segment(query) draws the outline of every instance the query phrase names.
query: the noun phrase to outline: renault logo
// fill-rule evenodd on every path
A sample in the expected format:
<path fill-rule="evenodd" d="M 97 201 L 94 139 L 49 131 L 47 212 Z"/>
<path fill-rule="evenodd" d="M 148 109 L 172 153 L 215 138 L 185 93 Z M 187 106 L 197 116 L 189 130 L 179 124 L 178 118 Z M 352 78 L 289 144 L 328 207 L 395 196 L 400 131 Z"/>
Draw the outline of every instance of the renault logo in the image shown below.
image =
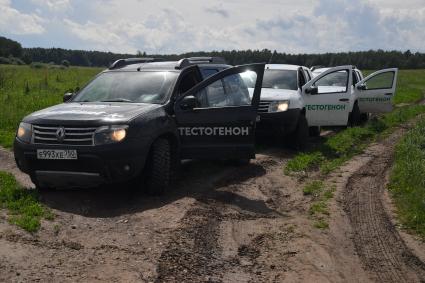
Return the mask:
<path fill-rule="evenodd" d="M 62 127 L 61 127 L 57 129 L 56 133 L 56 137 L 59 142 L 63 142 L 63 141 L 65 137 L 65 129 Z"/>

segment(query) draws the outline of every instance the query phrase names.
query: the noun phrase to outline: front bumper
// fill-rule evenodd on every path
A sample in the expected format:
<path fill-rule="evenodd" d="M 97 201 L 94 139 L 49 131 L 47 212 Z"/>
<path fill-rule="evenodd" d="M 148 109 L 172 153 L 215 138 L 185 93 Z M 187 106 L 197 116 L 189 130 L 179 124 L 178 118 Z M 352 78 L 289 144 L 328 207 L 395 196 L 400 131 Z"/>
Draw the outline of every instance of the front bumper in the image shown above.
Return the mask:
<path fill-rule="evenodd" d="M 40 186 L 57 187 L 92 187 L 107 183 L 123 182 L 132 179 L 142 172 L 148 155 L 149 145 L 147 140 L 141 139 L 127 140 L 121 143 L 99 146 L 75 146 L 59 145 L 27 144 L 15 139 L 14 148 L 15 159 L 18 167 L 25 173 L 36 179 Z M 37 149 L 72 149 L 77 150 L 78 160 L 41 160 L 37 159 Z"/>
<path fill-rule="evenodd" d="M 272 136 L 279 135 L 288 135 L 294 132 L 297 126 L 299 118 L 301 114 L 301 109 L 289 109 L 285 112 L 267 113 L 259 113 L 260 117 L 260 122 L 257 123 L 256 130 L 259 135 L 268 135 Z"/>

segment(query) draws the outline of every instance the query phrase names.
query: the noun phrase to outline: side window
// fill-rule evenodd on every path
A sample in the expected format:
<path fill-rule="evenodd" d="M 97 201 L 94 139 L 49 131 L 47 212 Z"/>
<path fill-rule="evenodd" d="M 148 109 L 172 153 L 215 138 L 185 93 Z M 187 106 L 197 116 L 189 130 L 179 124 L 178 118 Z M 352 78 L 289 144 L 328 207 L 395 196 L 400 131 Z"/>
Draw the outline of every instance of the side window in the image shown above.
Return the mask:
<path fill-rule="evenodd" d="M 199 74 L 197 77 L 196 72 L 192 71 L 191 72 L 186 74 L 181 80 L 179 87 L 179 93 L 184 93 L 190 89 L 198 83 L 199 83 Z"/>
<path fill-rule="evenodd" d="M 304 72 L 300 70 L 299 69 L 298 74 L 299 86 L 300 88 L 306 84 L 306 80 L 304 74 Z"/>
<path fill-rule="evenodd" d="M 307 80 L 307 82 L 311 80 L 312 78 L 309 72 L 307 71 L 309 70 L 303 69 L 305 74 L 305 76 Z"/>
<path fill-rule="evenodd" d="M 207 79 L 206 78 L 211 76 L 217 73 L 218 71 L 218 69 L 209 69 L 201 68 L 201 72 L 203 79 Z"/>
<path fill-rule="evenodd" d="M 340 71 L 336 71 L 328 74 L 321 78 L 313 84 L 318 87 L 318 94 L 333 93 L 344 93 L 347 91 L 348 85 L 349 75 L 348 70 L 344 70 Z"/>
<path fill-rule="evenodd" d="M 238 106 L 251 105 L 251 100 L 248 89 L 246 85 L 239 74 L 235 74 L 235 75 L 228 76 L 223 79 L 226 93 L 228 96 L 228 100 L 231 106 Z"/>
<path fill-rule="evenodd" d="M 356 70 L 356 73 L 359 79 L 359 81 L 363 80 L 363 75 L 359 72 L 361 71 Z"/>
<path fill-rule="evenodd" d="M 356 71 L 353 70 L 352 73 L 353 78 L 352 85 L 355 86 L 360 80 Z"/>
<path fill-rule="evenodd" d="M 393 72 L 385 72 L 374 76 L 365 82 L 366 87 L 368 90 L 379 89 L 391 89 L 393 85 L 394 77 L 395 73 Z"/>
<path fill-rule="evenodd" d="M 227 76 L 222 79 L 215 82 L 206 87 L 200 91 L 195 95 L 198 100 L 200 108 L 225 107 L 236 106 L 246 106 L 251 105 L 251 100 L 248 89 L 246 85 L 239 74 L 236 74 Z"/>

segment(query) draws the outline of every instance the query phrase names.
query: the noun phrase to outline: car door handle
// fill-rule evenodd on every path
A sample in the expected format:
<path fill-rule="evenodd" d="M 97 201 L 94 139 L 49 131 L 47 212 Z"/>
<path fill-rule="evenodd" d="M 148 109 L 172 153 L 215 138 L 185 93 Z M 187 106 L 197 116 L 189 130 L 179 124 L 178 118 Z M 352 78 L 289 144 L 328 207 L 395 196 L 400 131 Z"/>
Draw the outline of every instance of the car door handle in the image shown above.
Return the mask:
<path fill-rule="evenodd" d="M 384 95 L 389 96 L 393 95 L 391 94 L 393 93 L 387 93 Z"/>
<path fill-rule="evenodd" d="M 346 98 L 342 98 L 344 99 L 339 99 L 339 101 L 343 102 L 347 102 L 350 100 Z"/>

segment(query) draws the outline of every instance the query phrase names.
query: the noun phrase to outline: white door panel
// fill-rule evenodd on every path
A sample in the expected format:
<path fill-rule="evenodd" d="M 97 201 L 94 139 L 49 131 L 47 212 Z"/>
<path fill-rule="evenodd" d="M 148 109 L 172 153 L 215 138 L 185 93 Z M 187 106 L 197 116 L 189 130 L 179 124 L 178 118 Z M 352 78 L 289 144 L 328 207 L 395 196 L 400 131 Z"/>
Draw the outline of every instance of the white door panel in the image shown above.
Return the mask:
<path fill-rule="evenodd" d="M 393 108 L 393 99 L 396 91 L 398 68 L 392 68 L 390 69 L 384 69 L 376 72 L 368 76 L 357 84 L 355 89 L 359 107 L 361 112 L 366 113 L 378 113 L 391 112 Z"/>
<path fill-rule="evenodd" d="M 352 107 L 353 102 L 352 95 L 352 66 L 341 66 L 339 67 L 331 68 L 313 79 L 302 88 L 306 110 L 306 115 L 309 126 L 334 126 L 347 125 L 348 117 Z"/>

